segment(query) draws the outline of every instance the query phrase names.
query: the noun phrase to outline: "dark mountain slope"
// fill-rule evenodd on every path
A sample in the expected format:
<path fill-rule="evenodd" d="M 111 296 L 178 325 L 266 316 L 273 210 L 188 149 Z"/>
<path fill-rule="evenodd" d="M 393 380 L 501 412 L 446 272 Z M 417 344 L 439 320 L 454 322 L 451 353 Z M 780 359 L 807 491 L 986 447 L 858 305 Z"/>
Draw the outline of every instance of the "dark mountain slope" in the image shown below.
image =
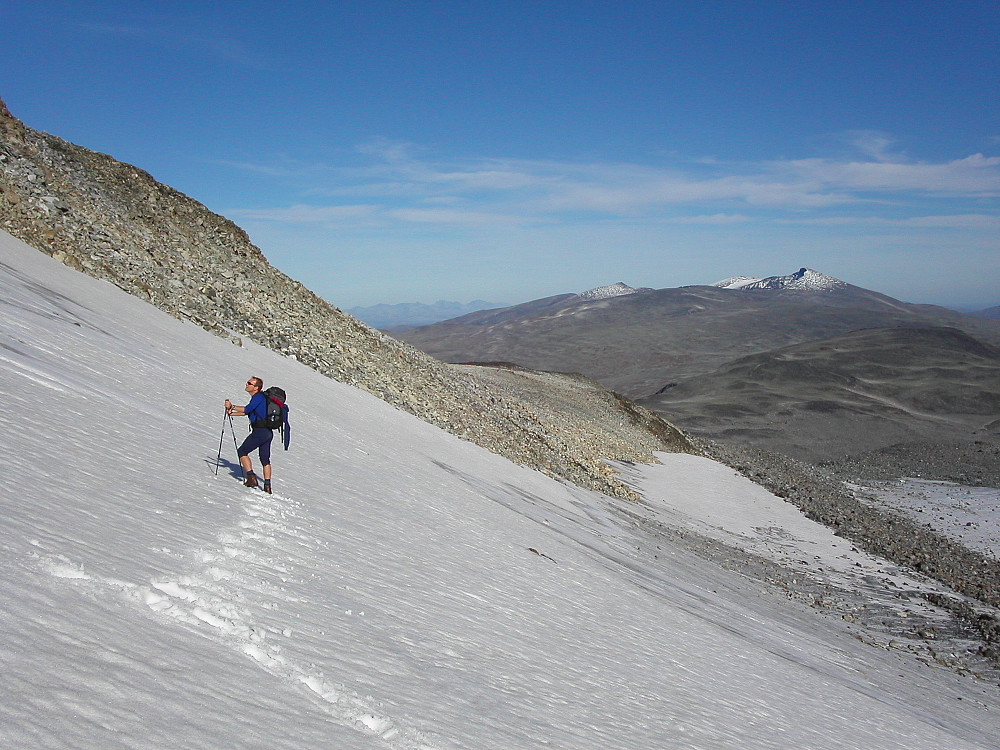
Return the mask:
<path fill-rule="evenodd" d="M 398 335 L 403 340 L 440 359 L 451 362 L 504 361 L 539 370 L 582 373 L 631 398 L 646 397 L 669 383 L 712 371 L 738 357 L 867 328 L 906 326 L 953 326 L 989 342 L 1000 344 L 1000 324 L 934 306 L 908 304 L 849 284 L 826 290 L 771 289 L 746 291 L 704 286 L 642 291 L 627 296 L 591 301 L 572 295 L 562 295 L 499 310 L 482 311 Z"/>
<path fill-rule="evenodd" d="M 1000 430 L 1000 348 L 983 343 L 954 328 L 883 328 L 857 331 L 822 341 L 809 342 L 737 359 L 706 375 L 685 379 L 640 402 L 651 409 L 670 414 L 675 424 L 696 434 L 738 444 L 776 451 L 807 461 L 820 462 L 904 442 L 944 442 L 996 437 Z"/>

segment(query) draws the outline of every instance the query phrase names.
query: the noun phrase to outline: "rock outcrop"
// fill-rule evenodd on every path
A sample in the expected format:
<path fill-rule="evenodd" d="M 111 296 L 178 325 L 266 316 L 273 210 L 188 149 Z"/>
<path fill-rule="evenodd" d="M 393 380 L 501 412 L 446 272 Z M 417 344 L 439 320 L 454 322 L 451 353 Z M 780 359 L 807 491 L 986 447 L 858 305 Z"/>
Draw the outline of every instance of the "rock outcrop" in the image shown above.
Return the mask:
<path fill-rule="evenodd" d="M 503 372 L 484 379 L 474 372 L 448 366 L 355 320 L 270 265 L 241 228 L 138 168 L 22 125 L 0 100 L 0 228 L 74 268 L 110 282 L 178 318 L 185 319 L 238 344 L 243 336 L 295 359 L 335 379 L 357 386 L 412 414 L 516 462 L 594 489 L 620 496 L 632 495 L 606 464 L 605 460 L 653 461 L 651 450 L 693 450 L 681 434 L 650 412 L 630 404 L 613 406 L 615 430 L 608 430 L 609 416 L 538 408 L 545 396 L 536 397 L 534 406 L 496 384 Z M 614 398 L 601 403 L 619 404 Z"/>

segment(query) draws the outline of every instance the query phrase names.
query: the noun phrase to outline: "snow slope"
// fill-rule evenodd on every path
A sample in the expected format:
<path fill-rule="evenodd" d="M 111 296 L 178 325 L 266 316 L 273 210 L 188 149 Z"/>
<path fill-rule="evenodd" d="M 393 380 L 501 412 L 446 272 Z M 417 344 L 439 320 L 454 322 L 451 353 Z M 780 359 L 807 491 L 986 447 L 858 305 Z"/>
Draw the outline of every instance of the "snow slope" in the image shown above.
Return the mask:
<path fill-rule="evenodd" d="M 249 343 L 242 349 L 164 314 L 108 284 L 80 275 L 0 232 L 0 365 L 6 457 L 0 519 L 0 746 L 12 748 L 865 748 L 995 748 L 997 688 L 860 642 L 844 621 L 824 617 L 656 536 L 640 515 L 681 528 L 705 526 L 696 509 L 747 503 L 738 516 L 772 518 L 816 549 L 831 543 L 822 530 L 725 468 L 699 458 L 664 456 L 664 466 L 629 469 L 647 494 L 643 504 L 620 501 L 546 478 L 436 429 L 370 396 Z M 243 382 L 253 374 L 287 389 L 293 426 L 292 451 L 275 453 L 275 496 L 245 489 L 238 482 L 233 439 L 220 407 L 227 397 L 244 404 Z M 662 471 L 684 479 L 686 509 L 672 507 Z M 224 462 L 214 476 L 221 437 Z"/>

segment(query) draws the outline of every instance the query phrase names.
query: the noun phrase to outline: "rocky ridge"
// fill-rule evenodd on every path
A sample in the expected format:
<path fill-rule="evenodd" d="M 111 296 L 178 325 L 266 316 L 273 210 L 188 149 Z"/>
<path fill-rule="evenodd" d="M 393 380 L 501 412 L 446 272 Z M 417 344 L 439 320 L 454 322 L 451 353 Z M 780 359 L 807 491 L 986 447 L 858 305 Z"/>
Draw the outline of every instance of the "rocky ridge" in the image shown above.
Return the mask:
<path fill-rule="evenodd" d="M 621 428 L 611 433 L 580 411 L 565 415 L 539 409 L 502 391 L 495 381 L 444 364 L 354 319 L 271 266 L 242 229 L 138 168 L 23 125 L 0 100 L 0 228 L 79 271 L 106 280 L 178 318 L 188 320 L 239 345 L 243 336 L 303 363 L 332 378 L 359 387 L 416 416 L 516 462 L 592 489 L 623 497 L 633 494 L 606 464 L 607 460 L 653 462 L 652 450 L 693 450 L 679 433 L 650 412 L 630 404 L 619 412 Z"/>

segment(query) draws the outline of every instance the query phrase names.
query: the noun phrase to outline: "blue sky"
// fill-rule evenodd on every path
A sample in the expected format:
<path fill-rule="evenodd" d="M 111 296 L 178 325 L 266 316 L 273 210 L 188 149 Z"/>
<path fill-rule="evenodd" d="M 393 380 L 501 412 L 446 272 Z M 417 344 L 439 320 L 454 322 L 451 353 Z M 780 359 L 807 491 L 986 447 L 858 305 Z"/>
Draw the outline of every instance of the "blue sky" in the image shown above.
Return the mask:
<path fill-rule="evenodd" d="M 806 266 L 908 301 L 976 307 L 1000 304 L 1000 7 L 993 2 L 381 2 L 1 2 L 0 96 L 24 123 L 137 165 L 242 225 L 273 264 L 339 306 L 478 298 L 510 303 L 617 282 L 658 288 L 712 282 L 734 275 L 782 275 Z"/>

